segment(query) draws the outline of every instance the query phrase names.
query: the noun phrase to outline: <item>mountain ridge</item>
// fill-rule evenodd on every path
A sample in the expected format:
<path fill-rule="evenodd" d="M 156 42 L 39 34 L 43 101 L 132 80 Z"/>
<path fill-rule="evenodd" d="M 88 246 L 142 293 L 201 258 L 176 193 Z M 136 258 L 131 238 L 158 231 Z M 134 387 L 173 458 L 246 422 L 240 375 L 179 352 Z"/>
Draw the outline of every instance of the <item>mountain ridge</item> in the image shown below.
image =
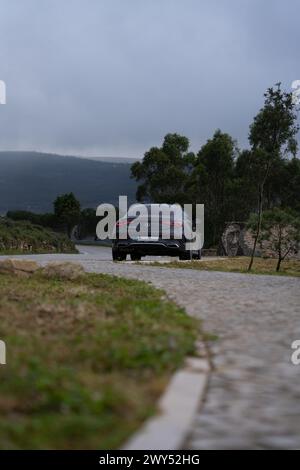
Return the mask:
<path fill-rule="evenodd" d="M 73 192 L 80 202 L 83 208 L 88 207 L 95 207 L 103 202 L 117 204 L 119 195 L 127 195 L 129 202 L 135 202 L 136 183 L 130 177 L 130 163 L 122 163 L 111 161 L 106 161 L 34 151 L 0 151 L 0 214 L 4 214 L 9 210 L 29 210 L 35 212 L 47 212 L 53 210 L 53 202 L 57 196 L 64 193 Z"/>

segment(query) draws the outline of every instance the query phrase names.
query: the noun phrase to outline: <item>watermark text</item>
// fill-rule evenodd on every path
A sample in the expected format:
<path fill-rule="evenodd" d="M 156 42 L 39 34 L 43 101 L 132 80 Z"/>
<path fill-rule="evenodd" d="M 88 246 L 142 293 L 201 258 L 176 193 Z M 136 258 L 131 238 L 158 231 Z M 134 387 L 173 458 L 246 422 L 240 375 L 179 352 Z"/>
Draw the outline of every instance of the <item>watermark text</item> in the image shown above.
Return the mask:
<path fill-rule="evenodd" d="M 202 248 L 204 241 L 204 204 L 184 204 L 181 206 L 177 204 L 144 204 L 140 203 L 131 205 L 128 209 L 127 202 L 127 196 L 119 196 L 119 216 L 117 221 L 116 208 L 111 204 L 103 204 L 99 205 L 96 211 L 96 215 L 101 218 L 96 228 L 96 232 L 98 239 L 102 240 L 109 239 L 113 240 L 117 239 L 122 240 L 130 239 L 138 241 L 149 239 L 162 239 L 166 240 L 175 239 L 180 239 L 185 240 L 185 247 L 186 251 L 199 250 Z"/>
<path fill-rule="evenodd" d="M 291 85 L 292 90 L 292 96 L 293 104 L 298 105 L 300 104 L 300 80 L 294 80 Z"/>
<path fill-rule="evenodd" d="M 295 350 L 291 356 L 291 361 L 293 365 L 300 365 L 300 340 L 296 340 L 291 344 L 291 348 L 294 350 Z"/>
<path fill-rule="evenodd" d="M 5 365 L 6 363 L 6 345 L 4 341 L 0 340 L 0 365 Z"/>
<path fill-rule="evenodd" d="M 6 85 L 4 81 L 2 80 L 0 80 L 0 104 L 6 104 Z"/>

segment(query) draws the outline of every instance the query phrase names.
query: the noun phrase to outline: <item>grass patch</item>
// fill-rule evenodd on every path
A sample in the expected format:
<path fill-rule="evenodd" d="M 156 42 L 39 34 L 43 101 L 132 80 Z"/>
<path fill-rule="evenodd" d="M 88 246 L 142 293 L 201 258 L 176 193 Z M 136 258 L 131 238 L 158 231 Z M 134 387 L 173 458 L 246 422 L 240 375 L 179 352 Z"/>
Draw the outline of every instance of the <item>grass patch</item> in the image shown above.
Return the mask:
<path fill-rule="evenodd" d="M 186 315 L 184 311 L 173 303 L 163 299 L 163 293 L 142 282 L 116 278 L 108 275 L 88 274 L 76 281 L 48 280 L 38 273 L 29 278 L 21 278 L 0 274 L 0 339 L 5 340 L 7 351 L 7 364 L 0 367 L 0 449 L 94 449 L 117 448 L 149 416 L 155 411 L 155 403 L 165 386 L 171 373 L 181 364 L 185 356 L 194 352 L 194 344 L 199 328 L 199 323 Z"/>
<path fill-rule="evenodd" d="M 181 262 L 176 261 L 164 264 L 163 267 L 212 271 L 231 272 L 247 273 L 250 258 L 246 257 L 231 257 L 226 258 L 221 258 L 217 260 L 202 259 L 201 261 Z M 266 274 L 270 275 L 293 276 L 300 277 L 300 260 L 285 260 L 281 265 L 280 271 L 276 272 L 277 259 L 273 259 L 255 258 L 251 273 L 252 274 Z M 153 265 L 162 267 L 161 263 L 150 263 Z"/>
<path fill-rule="evenodd" d="M 49 253 L 77 253 L 74 243 L 65 235 L 38 225 L 35 225 L 27 221 L 14 221 L 8 218 L 0 217 L 0 255 L 26 254 Z"/>

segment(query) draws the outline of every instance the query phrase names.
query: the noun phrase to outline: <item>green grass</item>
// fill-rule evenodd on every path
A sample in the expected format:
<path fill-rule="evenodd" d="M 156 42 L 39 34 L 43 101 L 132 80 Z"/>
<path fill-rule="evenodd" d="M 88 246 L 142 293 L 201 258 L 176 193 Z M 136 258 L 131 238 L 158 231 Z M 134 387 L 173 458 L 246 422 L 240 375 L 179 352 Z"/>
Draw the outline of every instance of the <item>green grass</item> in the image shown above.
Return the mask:
<path fill-rule="evenodd" d="M 246 257 L 227 257 L 229 258 L 212 259 L 204 258 L 200 261 L 195 261 L 181 262 L 175 261 L 161 265 L 160 263 L 150 263 L 153 265 L 162 267 L 191 269 L 211 271 L 232 272 L 247 273 L 247 269 L 249 264 L 250 258 Z M 251 272 L 251 274 L 263 274 L 300 277 L 300 260 L 287 260 L 283 261 L 279 272 L 276 272 L 277 259 L 273 259 L 255 258 Z"/>
<path fill-rule="evenodd" d="M 74 244 L 64 234 L 58 233 L 38 225 L 35 225 L 27 221 L 16 221 L 6 218 L 0 217 L 0 255 L 8 254 L 45 253 L 76 253 L 77 251 Z"/>
<path fill-rule="evenodd" d="M 38 273 L 29 278 L 21 278 L 0 274 L 0 339 L 5 340 L 7 351 L 7 364 L 0 366 L 0 449 L 95 449 L 116 448 L 154 412 L 157 399 L 163 390 L 171 374 L 182 362 L 185 356 L 194 352 L 194 343 L 199 331 L 199 323 L 185 314 L 184 310 L 163 298 L 163 293 L 142 282 L 121 279 L 105 275 L 88 274 L 76 281 L 48 280 Z"/>

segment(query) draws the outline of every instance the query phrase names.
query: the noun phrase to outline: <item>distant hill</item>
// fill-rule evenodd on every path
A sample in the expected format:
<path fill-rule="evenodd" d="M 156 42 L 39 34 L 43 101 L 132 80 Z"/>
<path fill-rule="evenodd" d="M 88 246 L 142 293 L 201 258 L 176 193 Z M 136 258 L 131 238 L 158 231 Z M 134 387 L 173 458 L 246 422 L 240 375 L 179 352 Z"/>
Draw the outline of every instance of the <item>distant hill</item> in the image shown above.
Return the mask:
<path fill-rule="evenodd" d="M 91 160 L 98 161 L 114 163 L 127 163 L 132 164 L 137 161 L 139 161 L 139 159 L 138 158 L 114 157 L 86 157 Z"/>
<path fill-rule="evenodd" d="M 136 182 L 130 178 L 130 163 L 116 163 L 112 161 L 103 162 L 98 160 L 34 152 L 23 152 L 1 151 L 0 156 L 0 214 L 4 214 L 8 210 L 22 209 L 37 212 L 43 212 L 52 211 L 53 207 L 52 203 L 58 195 L 72 191 L 80 201 L 82 207 L 95 207 L 103 202 L 118 203 L 118 195 L 127 195 L 130 202 L 135 202 Z"/>

